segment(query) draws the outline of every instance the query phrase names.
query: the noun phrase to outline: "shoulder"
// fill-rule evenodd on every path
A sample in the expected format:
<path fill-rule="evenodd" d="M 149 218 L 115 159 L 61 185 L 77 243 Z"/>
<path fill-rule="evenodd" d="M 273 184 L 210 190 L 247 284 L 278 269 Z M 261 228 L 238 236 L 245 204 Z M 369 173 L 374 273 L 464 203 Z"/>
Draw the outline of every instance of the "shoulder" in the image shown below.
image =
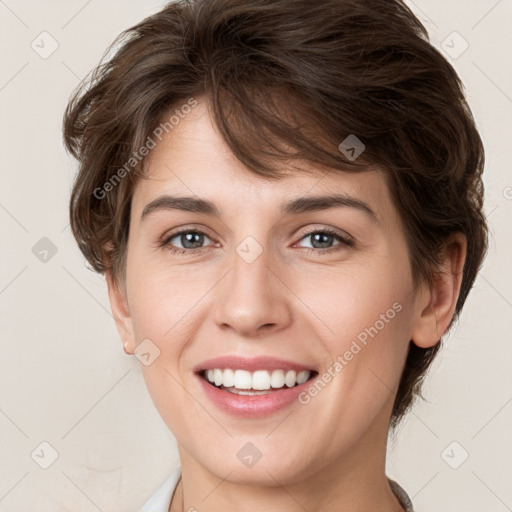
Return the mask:
<path fill-rule="evenodd" d="M 414 512 L 412 502 L 408 495 L 402 487 L 395 481 L 389 478 L 387 478 L 389 484 L 393 492 L 398 499 L 405 510 L 405 512 Z"/>
<path fill-rule="evenodd" d="M 139 512 L 168 512 L 172 497 L 181 476 L 181 467 L 177 467 L 145 503 Z"/>

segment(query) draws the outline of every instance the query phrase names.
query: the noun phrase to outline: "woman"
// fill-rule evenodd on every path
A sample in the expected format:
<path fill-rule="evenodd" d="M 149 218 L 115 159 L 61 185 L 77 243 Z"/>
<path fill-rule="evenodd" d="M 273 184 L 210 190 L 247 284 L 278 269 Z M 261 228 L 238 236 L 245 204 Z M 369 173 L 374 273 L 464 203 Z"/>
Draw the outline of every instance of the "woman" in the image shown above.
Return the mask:
<path fill-rule="evenodd" d="M 174 2 L 121 35 L 116 50 L 75 93 L 64 116 L 65 145 L 81 163 L 70 200 L 71 226 L 80 248 L 95 270 L 105 274 L 117 328 L 126 352 L 138 357 L 152 401 L 177 441 L 181 463 L 144 506 L 143 510 L 281 510 L 391 511 L 414 510 L 406 492 L 385 474 L 387 436 L 410 408 L 443 337 L 460 312 L 482 262 L 487 246 L 487 227 L 482 211 L 484 150 L 454 69 L 429 43 L 424 27 L 400 0 L 276 0 L 193 0 Z"/>

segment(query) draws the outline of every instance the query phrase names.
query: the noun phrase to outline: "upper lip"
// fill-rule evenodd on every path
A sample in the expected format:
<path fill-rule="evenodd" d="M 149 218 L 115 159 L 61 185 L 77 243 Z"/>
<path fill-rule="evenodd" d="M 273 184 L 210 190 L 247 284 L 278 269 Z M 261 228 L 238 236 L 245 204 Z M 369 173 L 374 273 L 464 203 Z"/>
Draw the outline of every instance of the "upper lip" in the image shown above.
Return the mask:
<path fill-rule="evenodd" d="M 247 357 L 230 355 L 226 355 L 209 359 L 201 363 L 194 367 L 194 372 L 199 373 L 205 370 L 214 369 L 240 369 L 249 371 L 264 370 L 278 370 L 276 369 L 300 371 L 306 370 L 315 371 L 312 367 L 303 364 L 288 360 L 281 359 L 269 356 Z"/>

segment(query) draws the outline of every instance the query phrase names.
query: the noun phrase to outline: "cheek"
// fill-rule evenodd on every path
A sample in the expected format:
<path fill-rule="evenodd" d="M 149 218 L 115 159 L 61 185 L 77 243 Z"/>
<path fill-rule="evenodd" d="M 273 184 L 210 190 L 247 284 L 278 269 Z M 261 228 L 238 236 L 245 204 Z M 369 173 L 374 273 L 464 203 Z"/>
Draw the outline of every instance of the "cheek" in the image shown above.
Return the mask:
<path fill-rule="evenodd" d="M 400 331 L 402 324 L 404 304 L 410 300 L 411 280 L 408 272 L 399 272 L 395 269 L 403 269 L 407 263 L 401 261 L 392 266 L 387 263 L 387 259 L 383 258 L 379 261 L 363 262 L 362 264 L 338 268 L 306 275 L 296 274 L 294 292 L 309 309 L 308 316 L 318 327 L 318 333 L 323 339 L 328 340 L 331 354 L 344 348 L 345 343 L 359 337 L 361 341 L 370 336 L 369 331 L 376 335 L 375 329 L 380 333 Z"/>
<path fill-rule="evenodd" d="M 151 263 L 139 263 L 134 259 L 128 281 L 128 287 L 130 311 L 135 331 L 139 340 L 146 337 L 154 340 L 158 343 L 172 346 L 181 339 L 180 333 L 184 333 L 190 327 L 190 323 L 200 304 L 201 297 L 205 295 L 211 287 L 208 279 L 202 274 L 200 279 L 179 269 L 152 265 Z M 174 343 L 165 343 L 169 341 Z"/>
<path fill-rule="evenodd" d="M 358 408 L 361 403 L 368 404 L 367 414 L 377 411 L 398 383 L 406 356 L 411 326 L 411 293 L 412 279 L 407 269 L 408 261 L 396 253 L 391 261 L 388 255 L 346 270 L 339 269 L 322 274 L 317 274 L 315 280 L 298 279 L 303 284 L 298 291 L 315 314 L 308 315 L 318 327 L 317 336 L 321 340 L 326 381 L 333 382 L 332 391 L 337 397 L 331 397 L 335 403 L 340 397 L 346 405 L 345 412 L 351 411 L 355 418 L 362 413 Z"/>

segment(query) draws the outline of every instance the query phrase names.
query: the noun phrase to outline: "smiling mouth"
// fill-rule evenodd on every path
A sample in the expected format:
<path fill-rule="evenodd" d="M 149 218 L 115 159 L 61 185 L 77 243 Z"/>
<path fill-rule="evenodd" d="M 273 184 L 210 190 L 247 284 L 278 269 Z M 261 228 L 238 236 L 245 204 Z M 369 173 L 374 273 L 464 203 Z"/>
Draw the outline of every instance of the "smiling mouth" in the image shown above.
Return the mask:
<path fill-rule="evenodd" d="M 253 372 L 239 369 L 226 369 L 216 368 L 201 371 L 199 374 L 203 379 L 211 385 L 219 389 L 238 395 L 263 395 L 277 392 L 301 385 L 314 378 L 318 373 L 313 370 L 304 370 L 300 371 L 275 369 L 271 371 L 267 370 L 257 370 Z"/>

